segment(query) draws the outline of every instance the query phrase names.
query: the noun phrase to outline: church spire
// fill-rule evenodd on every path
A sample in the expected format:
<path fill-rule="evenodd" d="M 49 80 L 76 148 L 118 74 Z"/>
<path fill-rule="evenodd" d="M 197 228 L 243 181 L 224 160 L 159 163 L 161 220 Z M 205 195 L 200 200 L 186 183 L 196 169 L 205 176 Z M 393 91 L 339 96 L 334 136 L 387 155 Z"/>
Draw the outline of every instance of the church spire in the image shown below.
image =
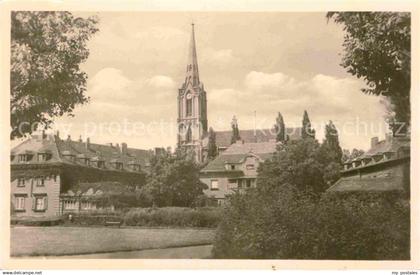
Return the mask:
<path fill-rule="evenodd" d="M 193 86 L 197 86 L 200 82 L 199 78 L 198 65 L 196 47 L 195 40 L 194 23 L 192 23 L 192 29 L 190 42 L 189 49 L 188 61 L 186 71 L 186 75 L 187 85 L 190 80 Z"/>

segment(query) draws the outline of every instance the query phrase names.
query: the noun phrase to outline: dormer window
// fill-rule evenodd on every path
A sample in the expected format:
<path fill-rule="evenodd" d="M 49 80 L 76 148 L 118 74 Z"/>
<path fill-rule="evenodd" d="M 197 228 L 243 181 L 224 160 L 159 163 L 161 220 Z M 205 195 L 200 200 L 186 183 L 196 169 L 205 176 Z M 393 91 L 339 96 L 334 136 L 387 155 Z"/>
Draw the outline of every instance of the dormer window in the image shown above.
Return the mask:
<path fill-rule="evenodd" d="M 32 153 L 27 152 L 25 153 L 19 154 L 18 157 L 18 162 L 22 163 L 24 162 L 28 162 L 32 159 L 33 155 Z"/>
<path fill-rule="evenodd" d="M 71 151 L 64 151 L 62 154 L 64 158 L 72 162 L 76 161 L 75 160 L 75 155 L 70 152 Z"/>
<path fill-rule="evenodd" d="M 255 165 L 253 164 L 247 164 L 246 167 L 247 170 L 255 170 Z"/>
<path fill-rule="evenodd" d="M 40 151 L 39 153 L 38 151 L 37 157 L 37 161 L 40 162 L 47 161 L 52 158 L 50 157 L 52 156 L 51 152 L 47 151 Z"/>
<path fill-rule="evenodd" d="M 90 165 L 90 161 L 88 157 L 83 154 L 79 154 L 77 157 L 78 161 L 85 165 L 89 166 Z"/>
<path fill-rule="evenodd" d="M 140 164 L 139 164 L 134 161 L 130 161 L 128 164 L 129 169 L 133 171 L 140 171 Z"/>
<path fill-rule="evenodd" d="M 382 160 L 383 159 L 383 155 L 379 153 L 375 155 L 374 154 L 373 158 L 375 162 L 378 162 Z"/>
<path fill-rule="evenodd" d="M 97 163 L 97 167 L 100 168 L 105 168 L 105 162 L 103 161 L 98 161 Z"/>

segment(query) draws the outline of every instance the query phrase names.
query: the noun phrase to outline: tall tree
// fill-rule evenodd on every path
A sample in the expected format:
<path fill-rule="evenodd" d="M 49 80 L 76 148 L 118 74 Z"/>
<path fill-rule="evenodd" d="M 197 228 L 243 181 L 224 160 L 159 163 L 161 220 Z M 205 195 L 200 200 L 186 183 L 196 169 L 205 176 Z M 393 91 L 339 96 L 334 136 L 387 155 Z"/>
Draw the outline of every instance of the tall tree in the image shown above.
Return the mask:
<path fill-rule="evenodd" d="M 303 139 L 308 138 L 315 138 L 315 130 L 311 128 L 311 123 L 307 112 L 305 109 L 304 113 L 302 123 L 301 135 Z"/>
<path fill-rule="evenodd" d="M 286 133 L 285 124 L 282 116 L 280 112 L 278 112 L 278 115 L 276 119 L 276 123 L 274 126 L 276 133 L 276 141 L 279 142 L 285 142 L 287 137 L 286 138 Z"/>
<path fill-rule="evenodd" d="M 322 145 L 329 153 L 330 157 L 330 161 L 334 161 L 335 162 L 340 163 L 342 158 L 343 152 L 340 146 L 339 141 L 338 132 L 335 126 L 331 120 L 330 120 L 328 124 L 325 127 L 325 137 L 324 141 Z"/>
<path fill-rule="evenodd" d="M 216 135 L 216 134 L 211 126 L 209 130 L 208 147 L 208 159 L 210 160 L 214 159 L 217 155 Z"/>
<path fill-rule="evenodd" d="M 344 39 L 344 53 L 341 64 L 349 73 L 363 79 L 367 83 L 367 88 L 363 88 L 362 92 L 369 94 L 386 96 L 389 100 L 393 111 L 390 115 L 390 126 L 395 134 L 405 134 L 407 127 L 410 123 L 410 96 L 411 78 L 410 74 L 411 50 L 411 18 L 410 13 L 406 12 L 327 12 L 327 18 L 332 19 L 339 24 L 343 24 L 343 28 L 346 33 Z"/>
<path fill-rule="evenodd" d="M 86 45 L 91 36 L 98 31 L 97 25 L 98 21 L 96 17 L 83 18 L 75 17 L 69 12 L 23 11 L 16 11 L 11 13 L 11 98 L 10 103 L 11 125 L 11 138 L 22 137 L 36 129 L 37 124 L 47 127 L 52 123 L 53 117 L 71 114 L 76 105 L 86 103 L 89 98 L 85 95 L 87 76 L 80 68 L 80 64 L 88 59 L 89 51 Z"/>
<path fill-rule="evenodd" d="M 239 132 L 238 123 L 236 117 L 234 116 L 231 123 L 232 131 L 231 144 L 232 144 L 241 139 L 240 136 Z"/>

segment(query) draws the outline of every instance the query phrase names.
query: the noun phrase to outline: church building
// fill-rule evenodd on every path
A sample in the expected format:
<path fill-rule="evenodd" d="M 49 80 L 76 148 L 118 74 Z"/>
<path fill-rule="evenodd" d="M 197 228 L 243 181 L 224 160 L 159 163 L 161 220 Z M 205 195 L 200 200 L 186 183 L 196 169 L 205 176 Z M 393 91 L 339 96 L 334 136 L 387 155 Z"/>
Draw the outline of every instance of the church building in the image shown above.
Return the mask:
<path fill-rule="evenodd" d="M 197 55 L 195 41 L 194 24 L 192 24 L 192 29 L 187 66 L 186 69 L 185 79 L 178 93 L 178 117 L 177 121 L 178 125 L 178 138 L 177 143 L 179 147 L 194 151 L 197 162 L 202 162 L 205 157 L 202 150 L 203 146 L 202 141 L 207 135 L 208 130 L 207 119 L 207 103 L 206 92 L 203 84 L 200 80 L 198 66 Z"/>

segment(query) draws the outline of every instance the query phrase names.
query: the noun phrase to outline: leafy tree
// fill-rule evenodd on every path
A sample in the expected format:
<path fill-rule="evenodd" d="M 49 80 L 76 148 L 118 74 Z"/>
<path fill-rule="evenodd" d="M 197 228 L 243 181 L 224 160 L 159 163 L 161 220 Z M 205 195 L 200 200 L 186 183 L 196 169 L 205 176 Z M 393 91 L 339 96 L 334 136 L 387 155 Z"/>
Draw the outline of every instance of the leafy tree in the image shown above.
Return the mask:
<path fill-rule="evenodd" d="M 213 159 L 217 156 L 217 151 L 216 138 L 216 134 L 211 126 L 209 130 L 208 147 L 208 159 L 212 160 Z"/>
<path fill-rule="evenodd" d="M 369 94 L 386 96 L 392 105 L 393 113 L 390 125 L 395 135 L 399 131 L 406 132 L 406 127 L 399 128 L 410 124 L 410 82 L 411 78 L 410 74 L 411 70 L 410 66 L 411 58 L 411 18 L 410 13 L 406 12 L 328 12 L 326 17 L 344 26 L 343 28 L 346 33 L 344 39 L 344 53 L 341 64 L 349 73 L 363 79 L 367 84 L 367 88 L 363 88 L 362 92 Z"/>
<path fill-rule="evenodd" d="M 201 168 L 187 152 L 178 150 L 176 154 L 163 154 L 152 157 L 150 172 L 147 179 L 147 184 L 143 187 L 144 197 L 150 197 L 154 205 L 161 207 L 164 206 L 191 206 L 198 196 L 202 194 L 202 190 L 207 187 L 199 179 L 199 172 Z"/>
<path fill-rule="evenodd" d="M 323 176 L 324 170 L 326 166 L 320 158 L 320 145 L 316 139 L 308 138 L 295 141 L 288 142 L 286 146 L 281 147 L 276 153 L 272 160 L 268 160 L 261 164 L 258 169 L 258 188 L 267 191 L 268 194 L 278 186 L 288 184 L 295 187 L 300 190 L 309 190 L 317 193 L 321 193 L 328 187 L 324 181 Z"/>
<path fill-rule="evenodd" d="M 276 119 L 276 123 L 274 126 L 274 128 L 276 132 L 276 141 L 279 142 L 283 142 L 283 143 L 287 141 L 287 139 L 285 125 L 283 118 L 280 112 L 278 112 L 278 115 Z"/>
<path fill-rule="evenodd" d="M 331 119 L 328 124 L 325 127 L 325 138 L 322 145 L 322 149 L 325 150 L 326 155 L 326 160 L 330 162 L 335 162 L 339 164 L 341 163 L 342 156 L 343 152 L 339 144 L 339 141 L 338 132 L 335 126 L 332 122 Z"/>
<path fill-rule="evenodd" d="M 361 156 L 365 153 L 364 150 L 354 148 L 350 154 L 349 150 L 344 149 L 343 151 L 342 162 L 346 162 L 345 161 L 354 159 Z"/>
<path fill-rule="evenodd" d="M 69 12 L 21 11 L 16 11 L 11 13 L 11 99 L 10 103 L 11 125 L 11 138 L 21 137 L 31 133 L 35 123 L 47 127 L 52 123 L 52 117 L 61 116 L 66 113 L 71 115 L 76 105 L 85 103 L 89 100 L 85 95 L 87 75 L 80 68 L 80 64 L 88 59 L 89 51 L 86 45 L 91 36 L 98 31 L 96 26 L 98 21 L 94 16 L 86 19 L 75 17 Z"/>
<path fill-rule="evenodd" d="M 302 126 L 301 135 L 303 139 L 308 138 L 315 138 L 315 130 L 311 128 L 311 123 L 307 112 L 305 109 L 302 122 Z"/>
<path fill-rule="evenodd" d="M 239 134 L 239 130 L 237 120 L 235 116 L 234 116 L 231 123 L 232 128 L 232 132 L 231 143 L 232 144 L 241 139 L 240 135 Z"/>

